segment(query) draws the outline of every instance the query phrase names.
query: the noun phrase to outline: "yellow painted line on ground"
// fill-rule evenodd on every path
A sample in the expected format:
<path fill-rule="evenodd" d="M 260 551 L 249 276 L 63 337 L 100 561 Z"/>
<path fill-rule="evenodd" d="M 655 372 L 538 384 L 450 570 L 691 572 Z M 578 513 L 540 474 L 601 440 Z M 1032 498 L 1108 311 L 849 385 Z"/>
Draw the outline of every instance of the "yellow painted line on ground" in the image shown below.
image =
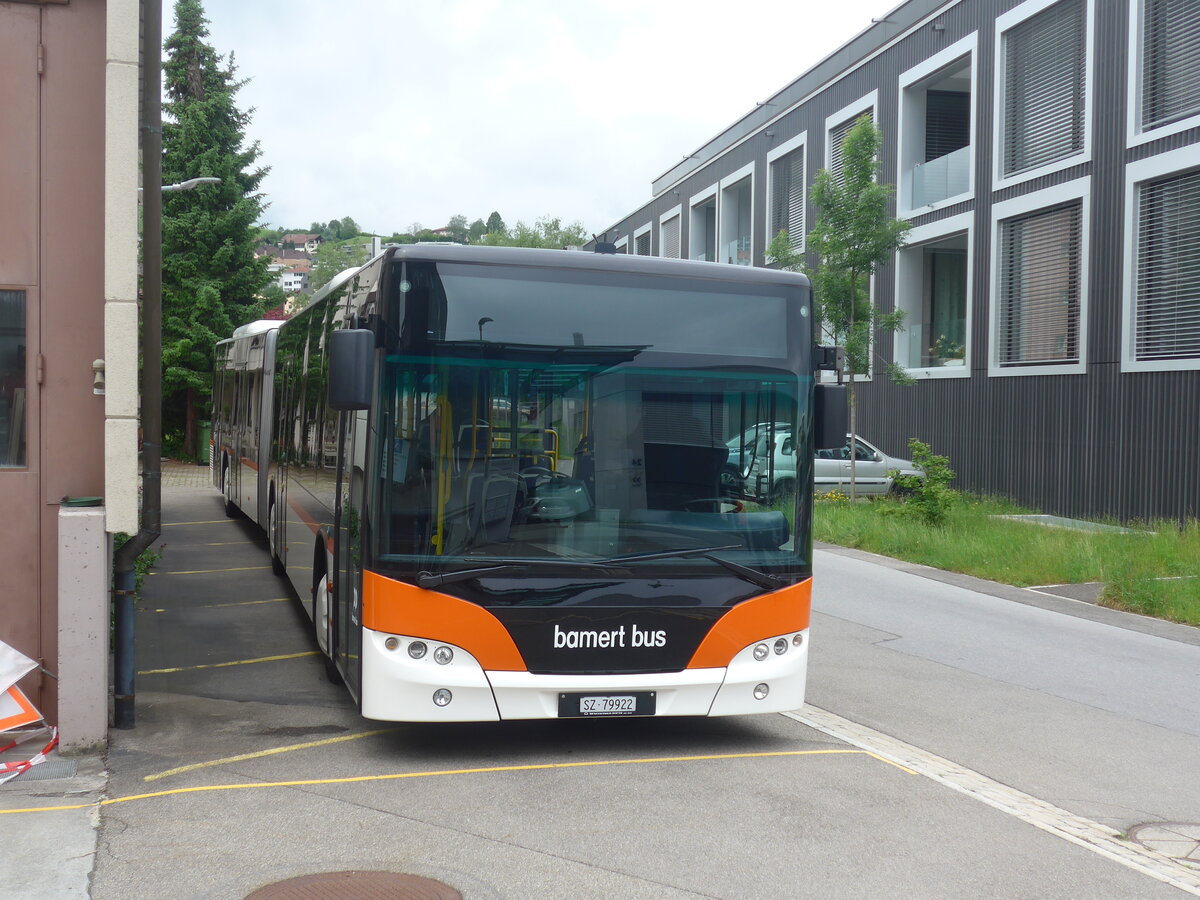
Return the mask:
<path fill-rule="evenodd" d="M 174 571 L 158 573 L 154 572 L 150 572 L 151 575 L 182 575 L 205 574 L 246 571 L 262 570 L 272 568 L 268 565 L 264 566 L 238 567 L 218 569 L 202 570 Z"/>
<path fill-rule="evenodd" d="M 181 522 L 161 523 L 162 527 L 196 525 L 221 524 L 235 524 L 236 520 L 227 518 L 220 520 L 194 521 L 192 522 Z"/>
<path fill-rule="evenodd" d="M 396 727 L 382 729 L 279 747 L 179 767 L 144 777 L 144 781 L 148 782 L 200 769 L 265 757 L 273 755 L 340 743 L 397 731 Z"/>
<path fill-rule="evenodd" d="M 217 663 L 139 671 L 137 675 L 165 674 L 204 669 L 217 668 L 286 660 L 318 655 L 321 651 L 307 651 L 299 653 Z"/>
<path fill-rule="evenodd" d="M 740 760 L 747 759 L 829 755 L 863 755 L 911 774 L 916 774 L 904 766 L 871 752 L 858 749 L 827 749 L 718 754 L 517 765 L 413 772 L 320 779 L 199 786 L 160 791 L 107 799 L 80 804 L 18 809 L 0 810 L 0 814 L 30 813 L 73 810 L 194 793 L 235 791 L 272 788 L 321 786 L 461 775 L 495 774 L 595 767 L 687 762 Z"/>
<path fill-rule="evenodd" d="M 156 613 L 162 613 L 196 609 L 217 608 L 233 607 L 282 602 L 287 602 L 288 598 L 275 598 L 265 600 L 212 604 L 189 606 L 182 606 L 170 608 L 157 608 L 153 610 Z"/>

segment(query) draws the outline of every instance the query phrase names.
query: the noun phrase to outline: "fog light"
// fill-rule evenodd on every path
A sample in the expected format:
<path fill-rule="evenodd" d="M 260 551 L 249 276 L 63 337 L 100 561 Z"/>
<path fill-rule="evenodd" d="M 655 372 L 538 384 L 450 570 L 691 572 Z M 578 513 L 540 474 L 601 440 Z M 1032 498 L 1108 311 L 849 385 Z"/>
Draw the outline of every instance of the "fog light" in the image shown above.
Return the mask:
<path fill-rule="evenodd" d="M 447 665 L 452 661 L 454 654 L 452 648 L 445 646 L 438 646 L 433 653 L 433 657 L 436 663 L 443 665 Z"/>
<path fill-rule="evenodd" d="M 788 646 L 788 641 L 784 638 L 779 638 L 774 643 L 774 651 L 776 655 L 782 655 L 787 652 Z"/>
<path fill-rule="evenodd" d="M 414 659 L 420 659 L 424 657 L 427 651 L 427 645 L 421 641 L 413 641 L 408 648 L 409 655 Z"/>
<path fill-rule="evenodd" d="M 793 645 L 799 647 L 804 643 L 804 635 L 801 633 L 797 633 L 792 640 Z"/>
<path fill-rule="evenodd" d="M 756 700 L 763 700 L 769 695 L 769 686 L 764 683 L 759 683 L 753 690 L 753 695 Z"/>
<path fill-rule="evenodd" d="M 764 643 L 754 647 L 753 654 L 755 660 L 762 661 L 768 656 L 770 651 L 767 645 Z"/>
<path fill-rule="evenodd" d="M 399 646 L 399 640 L 395 637 L 388 637 L 385 641 L 385 646 L 388 651 L 395 651 Z"/>
<path fill-rule="evenodd" d="M 452 694 L 450 690 L 446 689 L 439 689 L 433 693 L 433 701 L 437 707 L 445 707 L 452 701 Z"/>

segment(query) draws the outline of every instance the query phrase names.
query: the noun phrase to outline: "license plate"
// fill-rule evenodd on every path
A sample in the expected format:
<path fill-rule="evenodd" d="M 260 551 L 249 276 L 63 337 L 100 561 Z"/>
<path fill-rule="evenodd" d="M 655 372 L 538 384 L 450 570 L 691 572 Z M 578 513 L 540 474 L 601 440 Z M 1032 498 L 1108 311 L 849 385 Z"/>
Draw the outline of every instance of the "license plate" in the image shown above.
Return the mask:
<path fill-rule="evenodd" d="M 559 717 L 620 716 L 654 716 L 656 693 L 651 691 L 615 694 L 559 694 Z"/>

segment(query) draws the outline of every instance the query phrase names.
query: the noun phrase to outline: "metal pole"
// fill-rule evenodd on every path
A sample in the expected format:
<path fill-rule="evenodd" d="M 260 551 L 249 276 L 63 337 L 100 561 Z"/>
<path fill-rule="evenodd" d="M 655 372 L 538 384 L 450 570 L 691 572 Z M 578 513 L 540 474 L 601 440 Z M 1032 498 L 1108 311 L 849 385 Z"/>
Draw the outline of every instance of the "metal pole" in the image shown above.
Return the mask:
<path fill-rule="evenodd" d="M 135 618 L 134 595 L 136 580 L 134 562 L 158 538 L 161 528 L 161 434 L 162 430 L 161 329 L 162 215 L 161 61 L 162 31 L 161 3 L 156 0 L 143 0 L 142 91 L 142 118 L 141 133 L 143 185 L 152 187 L 143 191 L 142 385 L 141 389 L 142 457 L 142 528 L 114 554 L 114 609 L 115 613 L 114 678 L 114 725 L 124 730 L 135 726 Z"/>

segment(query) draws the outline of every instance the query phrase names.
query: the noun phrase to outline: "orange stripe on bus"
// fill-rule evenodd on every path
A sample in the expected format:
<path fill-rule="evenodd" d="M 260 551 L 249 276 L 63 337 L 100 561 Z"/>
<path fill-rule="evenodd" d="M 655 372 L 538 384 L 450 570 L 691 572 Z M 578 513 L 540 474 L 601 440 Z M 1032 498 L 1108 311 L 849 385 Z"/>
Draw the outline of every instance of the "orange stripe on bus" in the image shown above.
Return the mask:
<path fill-rule="evenodd" d="M 697 649 L 687 668 L 711 668 L 728 666 L 734 656 L 750 644 L 768 637 L 802 630 L 808 627 L 810 618 L 812 580 L 807 580 L 787 588 L 744 601 L 731 609 L 718 620 Z"/>
<path fill-rule="evenodd" d="M 452 643 L 471 653 L 486 671 L 526 671 L 527 667 L 515 643 L 501 622 L 485 609 L 473 603 L 401 582 L 368 571 L 363 573 L 362 625 L 372 630 Z"/>

